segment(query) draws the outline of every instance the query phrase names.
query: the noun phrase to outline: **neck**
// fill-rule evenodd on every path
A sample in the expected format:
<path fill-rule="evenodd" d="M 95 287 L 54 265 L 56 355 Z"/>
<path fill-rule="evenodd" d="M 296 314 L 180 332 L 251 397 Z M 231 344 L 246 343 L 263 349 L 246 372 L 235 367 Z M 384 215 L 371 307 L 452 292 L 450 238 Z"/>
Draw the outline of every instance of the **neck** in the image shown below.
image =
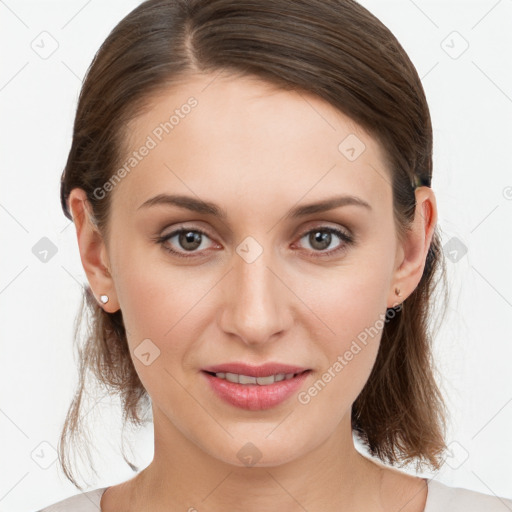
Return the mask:
<path fill-rule="evenodd" d="M 299 458 L 293 458 L 279 465 L 245 467 L 227 463 L 206 453 L 172 424 L 156 407 L 154 411 L 155 437 L 154 459 L 151 464 L 136 477 L 137 481 L 131 500 L 134 510 L 151 510 L 157 512 L 161 510 L 233 510 L 243 506 L 244 512 L 259 512 L 263 510 L 300 511 L 304 510 L 343 511 L 362 509 L 372 510 L 378 504 L 382 475 L 382 469 L 357 451 L 354 447 L 349 415 L 343 419 L 335 432 L 321 445 Z"/>

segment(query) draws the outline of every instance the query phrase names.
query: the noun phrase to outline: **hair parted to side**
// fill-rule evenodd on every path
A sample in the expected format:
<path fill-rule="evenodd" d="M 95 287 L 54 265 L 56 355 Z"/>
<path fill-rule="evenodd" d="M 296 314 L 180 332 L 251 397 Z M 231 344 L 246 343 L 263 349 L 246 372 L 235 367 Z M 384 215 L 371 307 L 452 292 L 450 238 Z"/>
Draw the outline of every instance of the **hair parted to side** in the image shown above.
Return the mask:
<path fill-rule="evenodd" d="M 108 241 L 110 196 L 99 199 L 93 192 L 107 183 L 122 163 L 126 124 L 142 111 L 150 98 L 195 73 L 220 72 L 257 77 L 284 89 L 315 93 L 355 121 L 381 144 L 392 181 L 394 218 L 400 240 L 410 227 L 415 209 L 414 183 L 431 187 L 432 173 L 432 131 L 430 115 L 424 91 L 415 68 L 397 39 L 377 18 L 353 0 L 147 0 L 131 12 L 114 28 L 95 56 L 89 68 L 79 97 L 70 152 L 61 180 L 61 202 L 64 213 L 71 220 L 68 204 L 69 192 L 77 186 L 86 192 L 98 230 Z M 430 328 L 435 292 L 441 279 L 445 301 L 447 297 L 446 272 L 439 231 L 436 226 L 420 284 L 395 313 L 385 323 L 378 355 L 370 376 L 352 408 L 352 429 L 372 454 L 391 465 L 415 462 L 418 469 L 425 465 L 438 470 L 445 448 L 446 408 L 435 380 Z M 75 332 L 79 356 L 79 380 L 59 441 L 59 460 L 67 478 L 82 490 L 74 476 L 68 455 L 69 444 L 81 446 L 86 434 L 81 420 L 82 400 L 88 374 L 122 400 L 123 421 L 141 425 L 141 408 L 149 403 L 148 395 L 138 377 L 130 356 L 121 312 L 105 313 L 87 285 Z M 87 333 L 80 345 L 78 333 L 80 320 L 87 311 L 90 315 Z"/>

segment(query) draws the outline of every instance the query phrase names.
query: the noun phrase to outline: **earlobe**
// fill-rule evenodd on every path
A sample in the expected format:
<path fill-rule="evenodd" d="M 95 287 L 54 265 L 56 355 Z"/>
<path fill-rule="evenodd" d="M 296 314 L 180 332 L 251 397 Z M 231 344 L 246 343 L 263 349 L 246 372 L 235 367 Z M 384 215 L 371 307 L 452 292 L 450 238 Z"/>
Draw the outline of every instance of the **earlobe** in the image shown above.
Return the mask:
<path fill-rule="evenodd" d="M 82 189 L 76 188 L 71 191 L 69 198 L 69 207 L 75 225 L 81 261 L 91 288 L 100 305 L 108 312 L 114 312 L 118 310 L 117 300 L 113 280 L 109 268 L 109 262 L 106 247 L 100 232 L 94 221 L 91 208 L 85 193 Z"/>
<path fill-rule="evenodd" d="M 402 304 L 403 300 L 402 298 L 402 294 L 399 287 L 395 287 L 395 294 L 398 300 L 398 301 L 393 304 L 392 307 L 396 307 Z"/>
<path fill-rule="evenodd" d="M 415 189 L 416 199 L 416 206 L 414 219 L 410 230 L 407 234 L 404 241 L 399 245 L 399 252 L 401 257 L 395 270 L 392 282 L 392 288 L 395 292 L 390 291 L 390 295 L 396 295 L 396 289 L 401 290 L 404 297 L 402 303 L 414 291 L 421 279 L 424 269 L 428 252 L 434 232 L 437 221 L 437 207 L 434 193 L 430 187 L 422 186 Z M 396 299 L 396 297 L 392 297 L 390 300 Z"/>

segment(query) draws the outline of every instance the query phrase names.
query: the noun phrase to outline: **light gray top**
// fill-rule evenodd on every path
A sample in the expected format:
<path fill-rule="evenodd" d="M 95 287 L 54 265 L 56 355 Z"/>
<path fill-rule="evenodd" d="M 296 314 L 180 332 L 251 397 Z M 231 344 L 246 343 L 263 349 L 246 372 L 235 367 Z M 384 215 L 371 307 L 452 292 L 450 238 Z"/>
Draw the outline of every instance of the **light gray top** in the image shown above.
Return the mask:
<path fill-rule="evenodd" d="M 512 500 L 485 494 L 462 488 L 451 487 L 433 479 L 427 480 L 428 488 L 427 498 L 424 512 L 512 512 Z M 76 495 L 42 509 L 37 512 L 101 512 L 100 505 L 101 496 L 108 487 L 104 487 Z"/>

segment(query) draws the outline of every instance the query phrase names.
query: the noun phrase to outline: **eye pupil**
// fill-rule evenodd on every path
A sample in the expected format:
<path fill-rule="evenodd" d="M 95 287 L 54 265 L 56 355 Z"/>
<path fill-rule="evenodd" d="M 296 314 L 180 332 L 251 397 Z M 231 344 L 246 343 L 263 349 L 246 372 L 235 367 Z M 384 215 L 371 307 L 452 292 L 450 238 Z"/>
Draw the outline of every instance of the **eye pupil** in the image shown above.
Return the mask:
<path fill-rule="evenodd" d="M 332 234 L 328 232 L 316 231 L 310 234 L 310 242 L 312 246 L 319 250 L 324 250 L 330 246 Z M 317 242 L 320 242 L 320 247 L 316 246 Z"/>

